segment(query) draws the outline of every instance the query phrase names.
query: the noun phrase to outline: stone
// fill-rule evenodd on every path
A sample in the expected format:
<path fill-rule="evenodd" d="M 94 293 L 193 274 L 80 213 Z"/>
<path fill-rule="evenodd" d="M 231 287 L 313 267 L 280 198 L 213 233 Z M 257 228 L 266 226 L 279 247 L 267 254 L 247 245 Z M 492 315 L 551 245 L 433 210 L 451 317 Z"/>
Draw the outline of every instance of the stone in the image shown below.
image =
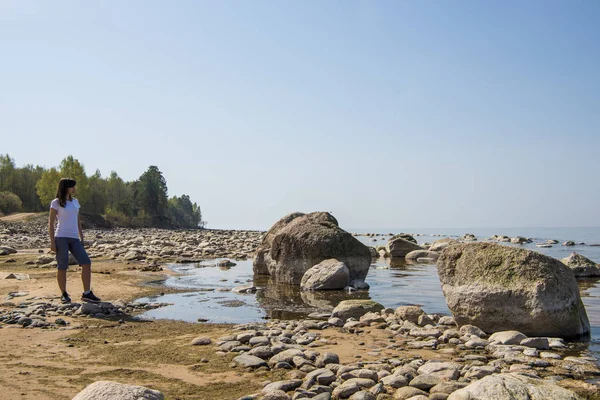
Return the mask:
<path fill-rule="evenodd" d="M 600 276 L 600 269 L 598 265 L 593 261 L 573 251 L 569 256 L 561 260 L 567 266 L 572 270 L 576 277 L 596 277 Z"/>
<path fill-rule="evenodd" d="M 437 376 L 443 380 L 457 380 L 460 375 L 460 370 L 459 372 L 460 365 L 456 363 L 450 362 L 446 362 L 435 360 L 430 360 L 424 364 L 417 370 L 420 376 L 426 374 Z"/>
<path fill-rule="evenodd" d="M 471 325 L 467 324 L 469 325 L 464 325 L 460 327 L 459 331 L 460 335 L 467 335 L 476 336 L 480 338 L 486 337 L 487 336 L 485 332 L 478 327 L 476 326 Z"/>
<path fill-rule="evenodd" d="M 199 345 L 201 346 L 208 345 L 212 344 L 212 340 L 210 338 L 206 337 L 199 337 L 194 339 L 193 339 L 191 343 L 193 345 Z"/>
<path fill-rule="evenodd" d="M 302 290 L 337 290 L 345 288 L 349 283 L 350 275 L 348 267 L 344 263 L 334 259 L 329 259 L 323 261 L 309 269 L 306 272 L 302 278 L 300 285 Z"/>
<path fill-rule="evenodd" d="M 398 318 L 407 321 L 417 324 L 420 316 L 427 314 L 418 306 L 401 306 L 396 309 L 395 314 Z"/>
<path fill-rule="evenodd" d="M 411 252 L 417 250 L 424 250 L 420 246 L 412 242 L 401 237 L 397 237 L 390 239 L 386 247 L 388 254 L 393 258 L 402 258 Z"/>
<path fill-rule="evenodd" d="M 298 285 L 307 270 L 325 260 L 330 259 L 336 259 L 345 264 L 349 271 L 349 281 L 359 280 L 364 282 L 371 264 L 371 254 L 368 248 L 351 234 L 340 228 L 337 221 L 331 214 L 324 212 L 315 212 L 310 214 L 294 213 L 279 220 L 265 235 L 261 244 L 256 251 L 253 266 L 254 273 L 260 275 L 269 275 L 278 283 Z"/>
<path fill-rule="evenodd" d="M 457 390 L 458 390 L 467 386 L 468 384 L 465 382 L 447 381 L 449 382 L 442 382 L 435 386 L 431 388 L 429 392 L 432 394 L 437 393 L 443 393 L 450 394 Z"/>
<path fill-rule="evenodd" d="M 415 377 L 409 384 L 411 386 L 426 391 L 437 385 L 442 382 L 442 379 L 435 375 L 423 374 Z"/>
<path fill-rule="evenodd" d="M 395 374 L 384 377 L 380 381 L 386 386 L 388 386 L 394 388 L 400 388 L 405 386 L 408 384 L 408 380 L 402 375 Z"/>
<path fill-rule="evenodd" d="M 262 359 L 256 356 L 247 354 L 243 354 L 234 358 L 233 361 L 237 364 L 243 367 L 248 368 L 258 368 L 263 366 L 267 366 L 267 363 Z"/>
<path fill-rule="evenodd" d="M 353 378 L 347 380 L 338 386 L 334 389 L 332 394 L 333 398 L 338 398 L 343 399 L 347 398 L 364 388 L 369 388 L 375 385 L 376 381 L 375 383 L 373 380 L 361 378 Z"/>
<path fill-rule="evenodd" d="M 546 400 L 550 399 L 557 400 L 581 400 L 581 398 L 572 391 L 565 389 L 550 381 L 531 377 L 515 373 L 505 373 L 488 376 L 452 393 L 447 400 L 487 400 L 491 399 L 498 400 Z"/>
<path fill-rule="evenodd" d="M 293 362 L 294 357 L 301 356 L 299 357 L 304 357 L 303 351 L 298 349 L 289 349 L 281 352 L 273 356 L 269 361 L 269 365 L 274 365 L 278 363 L 283 362 L 290 364 Z"/>
<path fill-rule="evenodd" d="M 526 338 L 524 339 L 520 342 L 520 345 L 534 348 L 540 350 L 549 350 L 550 348 L 549 342 L 548 338 L 538 337 L 534 337 L 530 338 Z"/>
<path fill-rule="evenodd" d="M 490 337 L 488 341 L 492 344 L 515 345 L 520 344 L 523 339 L 528 338 L 520 332 L 516 331 L 501 331 L 493 333 Z"/>
<path fill-rule="evenodd" d="M 439 257 L 439 253 L 437 252 L 425 250 L 421 249 L 422 250 L 414 250 L 408 253 L 404 258 L 408 261 L 418 262 L 420 258 L 421 259 L 430 259 L 436 261 Z"/>
<path fill-rule="evenodd" d="M 370 300 L 344 300 L 339 303 L 335 308 L 332 313 L 332 317 L 336 317 L 346 321 L 349 318 L 356 318 L 358 319 L 369 312 L 378 312 L 384 309 L 382 305 L 374 301 Z"/>
<path fill-rule="evenodd" d="M 293 380 L 288 380 L 278 381 L 270 383 L 263 388 L 262 391 L 264 394 L 278 390 L 285 392 L 294 390 L 302 385 L 302 380 L 297 379 Z"/>
<path fill-rule="evenodd" d="M 451 246 L 445 249 L 438 260 L 437 267 L 445 299 L 456 320 L 459 325 L 473 324 L 488 332 L 515 330 L 529 336 L 551 336 L 572 339 L 586 337 L 590 335 L 590 324 L 579 293 L 579 287 L 571 270 L 559 261 L 539 253 L 524 249 L 489 243 L 468 243 Z"/>
<path fill-rule="evenodd" d="M 111 399 L 130 400 L 164 400 L 164 397 L 161 392 L 140 386 L 135 386 L 109 381 L 98 381 L 89 385 L 75 396 L 72 400 L 107 400 Z"/>
<path fill-rule="evenodd" d="M 279 390 L 275 390 L 265 394 L 262 398 L 262 400 L 291 400 L 291 397 L 284 392 L 286 391 Z"/>
<path fill-rule="evenodd" d="M 334 353 L 328 352 L 326 352 L 317 357 L 316 361 L 315 363 L 317 367 L 321 368 L 329 364 L 339 364 L 340 360 L 338 355 Z"/>
<path fill-rule="evenodd" d="M 360 391 L 350 396 L 349 400 L 376 400 L 377 398 L 375 395 L 368 391 Z"/>
<path fill-rule="evenodd" d="M 495 367 L 489 366 L 475 366 L 470 368 L 468 372 L 465 374 L 465 378 L 470 379 L 480 379 L 484 377 L 498 372 L 498 371 Z"/>
<path fill-rule="evenodd" d="M 429 251 L 440 252 L 444 249 L 450 245 L 456 244 L 459 243 L 458 241 L 450 238 L 444 238 L 433 242 L 429 248 Z"/>
<path fill-rule="evenodd" d="M 407 387 L 398 388 L 394 394 L 394 399 L 397 400 L 406 400 L 411 398 L 412 397 L 420 395 L 427 395 L 427 393 L 419 389 L 414 387 L 406 386 Z"/>
<path fill-rule="evenodd" d="M 80 310 L 81 314 L 88 315 L 99 314 L 103 313 L 102 309 L 98 304 L 90 303 L 82 303 Z"/>

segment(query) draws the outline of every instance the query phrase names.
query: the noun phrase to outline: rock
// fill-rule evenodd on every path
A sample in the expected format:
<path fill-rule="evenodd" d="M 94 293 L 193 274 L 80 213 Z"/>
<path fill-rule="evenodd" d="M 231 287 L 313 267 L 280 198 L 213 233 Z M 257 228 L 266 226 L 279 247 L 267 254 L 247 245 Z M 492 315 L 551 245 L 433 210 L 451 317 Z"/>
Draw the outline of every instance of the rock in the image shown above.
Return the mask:
<path fill-rule="evenodd" d="M 430 360 L 420 367 L 419 366 L 418 373 L 421 375 L 427 374 L 436 376 L 444 380 L 457 380 L 460 375 L 459 369 L 460 365 L 456 363 L 450 362 L 446 362 L 435 360 Z"/>
<path fill-rule="evenodd" d="M 400 306 L 395 311 L 395 315 L 399 318 L 403 320 L 411 322 L 415 324 L 418 324 L 419 317 L 426 314 L 420 307 L 416 306 Z"/>
<path fill-rule="evenodd" d="M 573 251 L 569 256 L 561 260 L 564 264 L 568 266 L 574 273 L 576 277 L 596 277 L 600 276 L 600 268 L 596 263 L 589 259 Z"/>
<path fill-rule="evenodd" d="M 233 262 L 228 259 L 222 259 L 224 260 L 220 260 L 217 264 L 217 266 L 223 268 L 236 266 L 237 264 Z"/>
<path fill-rule="evenodd" d="M 39 256 L 36 261 L 36 264 L 41 265 L 47 264 L 50 263 L 55 260 L 55 257 L 44 255 L 40 256 Z"/>
<path fill-rule="evenodd" d="M 465 378 L 470 379 L 480 379 L 484 377 L 495 373 L 499 371 L 495 367 L 491 366 L 475 366 L 470 368 L 468 372 L 465 374 Z"/>
<path fill-rule="evenodd" d="M 262 359 L 253 355 L 243 354 L 234 358 L 233 361 L 237 364 L 243 367 L 248 368 L 258 368 L 263 366 L 267 366 L 267 363 Z"/>
<path fill-rule="evenodd" d="M 87 315 L 101 314 L 103 311 L 101 307 L 97 304 L 91 303 L 82 303 L 81 307 L 79 310 L 82 314 Z"/>
<path fill-rule="evenodd" d="M 580 297 L 577 283 L 571 270 L 559 261 L 539 253 L 524 249 L 488 243 L 472 243 L 452 246 L 443 251 L 438 261 L 437 268 L 446 301 L 456 320 L 459 325 L 473 324 L 488 332 L 511 330 L 517 330 L 529 336 L 550 336 L 570 338 L 581 338 L 589 335 L 590 327 L 586 312 Z"/>
<path fill-rule="evenodd" d="M 549 399 L 558 400 L 581 400 L 581 398 L 573 392 L 563 388 L 548 380 L 538 379 L 516 373 L 504 373 L 486 377 L 452 393 L 447 400 L 487 400 L 491 399 L 498 400 L 545 400 Z"/>
<path fill-rule="evenodd" d="M 371 262 L 371 254 L 368 248 L 349 233 L 340 228 L 337 221 L 331 214 L 323 212 L 317 212 L 308 214 L 296 213 L 288 215 L 279 221 L 268 231 L 256 252 L 253 266 L 254 274 L 271 275 L 277 283 L 294 284 L 300 284 L 303 276 L 308 269 L 327 259 L 336 259 L 344 263 L 348 268 L 351 281 L 357 280 L 364 281 L 367 275 Z"/>
<path fill-rule="evenodd" d="M 440 318 L 438 322 L 439 325 L 450 326 L 455 326 L 456 324 L 455 319 L 452 317 L 448 316 L 444 316 Z"/>
<path fill-rule="evenodd" d="M 437 260 L 439 256 L 439 253 L 431 251 L 425 250 L 414 250 L 410 252 L 409 252 L 405 257 L 407 261 L 417 261 L 417 263 L 420 259 Z"/>
<path fill-rule="evenodd" d="M 411 235 L 406 233 L 402 233 L 394 235 L 389 239 L 391 240 L 398 239 L 396 238 L 401 238 L 407 241 L 411 242 L 415 244 L 418 244 L 416 239 Z"/>
<path fill-rule="evenodd" d="M 265 394 L 262 398 L 262 400 L 291 400 L 291 397 L 284 392 L 286 391 L 279 390 L 275 390 L 273 391 Z"/>
<path fill-rule="evenodd" d="M 266 394 L 267 393 L 279 390 L 286 392 L 294 390 L 302 385 L 302 380 L 295 379 L 293 380 L 288 380 L 273 382 L 267 385 L 262 389 L 262 393 Z"/>
<path fill-rule="evenodd" d="M 338 386 L 334 389 L 332 394 L 333 398 L 345 399 L 364 388 L 369 388 L 375 385 L 375 382 L 369 379 L 359 378 L 353 378 L 344 382 Z"/>
<path fill-rule="evenodd" d="M 339 364 L 340 360 L 338 355 L 334 353 L 326 352 L 317 357 L 317 358 L 315 363 L 317 367 L 321 368 L 329 364 Z"/>
<path fill-rule="evenodd" d="M 427 393 L 417 388 L 407 386 L 397 389 L 397 390 L 394 394 L 394 399 L 397 400 L 406 400 L 419 395 L 425 395 L 426 397 Z"/>
<path fill-rule="evenodd" d="M 529 239 L 521 236 L 517 236 L 510 239 L 510 243 L 517 244 L 525 244 L 533 242 Z"/>
<path fill-rule="evenodd" d="M 376 400 L 377 398 L 374 394 L 368 391 L 360 391 L 350 396 L 349 400 Z"/>
<path fill-rule="evenodd" d="M 16 251 L 14 248 L 6 246 L 0 246 L 0 255 L 8 255 L 17 253 L 17 249 Z"/>
<path fill-rule="evenodd" d="M 393 374 L 385 377 L 380 380 L 385 386 L 389 386 L 393 388 L 400 388 L 406 386 L 407 386 L 408 382 L 407 378 L 402 375 Z"/>
<path fill-rule="evenodd" d="M 480 338 L 485 337 L 487 336 L 485 332 L 478 327 L 476 326 L 471 325 L 467 324 L 469 325 L 464 325 L 460 327 L 459 333 L 464 336 L 465 335 L 474 335 Z"/>
<path fill-rule="evenodd" d="M 452 245 L 457 243 L 459 242 L 455 240 L 450 238 L 445 238 L 436 241 L 432 243 L 433 244 L 429 247 L 429 251 L 440 252 L 444 249 L 450 245 Z"/>
<path fill-rule="evenodd" d="M 378 312 L 384 309 L 382 305 L 374 301 L 370 300 L 344 300 L 339 303 L 335 308 L 332 313 L 332 317 L 336 317 L 346 321 L 349 318 L 356 318 L 358 319 L 368 312 Z"/>
<path fill-rule="evenodd" d="M 344 263 L 334 259 L 330 259 L 323 261 L 311 268 L 307 270 L 302 278 L 300 286 L 302 290 L 331 290 L 342 289 L 348 286 L 350 275 L 348 267 Z"/>
<path fill-rule="evenodd" d="M 502 331 L 494 333 L 490 336 L 489 341 L 492 344 L 515 345 L 520 344 L 523 339 L 527 338 L 525 335 L 517 331 Z"/>
<path fill-rule="evenodd" d="M 397 257 L 399 258 L 404 257 L 411 252 L 417 250 L 424 250 L 415 243 L 411 241 L 406 240 L 401 237 L 391 238 L 386 247 L 388 253 L 392 258 Z"/>
<path fill-rule="evenodd" d="M 205 345 L 209 345 L 213 342 L 212 341 L 210 338 L 204 337 L 200 337 L 193 339 L 191 343 L 193 345 L 201 345 L 201 346 Z"/>
<path fill-rule="evenodd" d="M 294 358 L 298 356 L 305 357 L 302 350 L 296 349 L 289 349 L 281 352 L 273 356 L 269 361 L 269 365 L 273 366 L 278 363 L 283 362 L 291 364 Z"/>
<path fill-rule="evenodd" d="M 442 382 L 441 378 L 435 375 L 423 374 L 416 377 L 411 381 L 409 385 L 425 391 L 429 391 L 428 390 Z"/>
<path fill-rule="evenodd" d="M 573 241 L 567 241 L 563 243 L 563 246 L 574 246 L 577 244 Z"/>
<path fill-rule="evenodd" d="M 527 338 L 523 339 L 520 343 L 520 345 L 534 348 L 540 350 L 549 350 L 550 348 L 549 342 L 548 338 L 538 337 L 535 337 L 531 338 Z"/>
<path fill-rule="evenodd" d="M 98 381 L 89 385 L 75 396 L 72 400 L 107 400 L 111 399 L 128 400 L 164 400 L 164 397 L 161 392 L 140 386 L 135 386 L 109 381 Z"/>
<path fill-rule="evenodd" d="M 468 384 L 464 382 L 457 382 L 451 381 L 449 382 L 442 382 L 432 388 L 431 388 L 429 392 L 433 394 L 436 393 L 443 393 L 450 394 L 457 390 L 458 390 L 467 386 Z"/>

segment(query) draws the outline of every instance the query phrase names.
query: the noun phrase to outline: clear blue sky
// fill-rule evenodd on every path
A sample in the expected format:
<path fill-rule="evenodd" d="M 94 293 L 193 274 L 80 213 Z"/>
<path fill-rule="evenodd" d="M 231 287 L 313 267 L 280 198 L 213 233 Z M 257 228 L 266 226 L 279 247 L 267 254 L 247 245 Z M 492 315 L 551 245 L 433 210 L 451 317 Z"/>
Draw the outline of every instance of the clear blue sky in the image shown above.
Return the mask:
<path fill-rule="evenodd" d="M 560 226 L 600 226 L 600 2 L 596 1 L 139 1 L 48 1 L 0 0 L 0 153 L 9 153 L 19 166 L 30 163 L 52 167 L 70 153 L 84 163 L 89 174 L 98 169 L 106 176 L 114 169 L 126 180 L 136 179 L 149 165 L 158 165 L 167 179 L 170 195 L 188 193 L 201 207 L 210 228 L 264 228 L 291 211 L 331 210 L 343 226 L 360 228 Z"/>

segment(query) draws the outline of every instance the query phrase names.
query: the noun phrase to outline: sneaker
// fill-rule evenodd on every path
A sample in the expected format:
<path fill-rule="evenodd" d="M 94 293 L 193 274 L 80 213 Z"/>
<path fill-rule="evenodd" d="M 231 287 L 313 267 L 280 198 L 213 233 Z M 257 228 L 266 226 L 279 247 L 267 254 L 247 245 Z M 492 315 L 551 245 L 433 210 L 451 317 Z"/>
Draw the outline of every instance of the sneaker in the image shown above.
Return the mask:
<path fill-rule="evenodd" d="M 81 299 L 82 300 L 88 302 L 97 303 L 101 302 L 101 299 L 95 296 L 91 290 L 88 294 L 82 294 Z"/>
<path fill-rule="evenodd" d="M 64 303 L 71 303 L 71 299 L 68 293 L 67 292 L 63 292 L 61 296 L 61 302 Z"/>

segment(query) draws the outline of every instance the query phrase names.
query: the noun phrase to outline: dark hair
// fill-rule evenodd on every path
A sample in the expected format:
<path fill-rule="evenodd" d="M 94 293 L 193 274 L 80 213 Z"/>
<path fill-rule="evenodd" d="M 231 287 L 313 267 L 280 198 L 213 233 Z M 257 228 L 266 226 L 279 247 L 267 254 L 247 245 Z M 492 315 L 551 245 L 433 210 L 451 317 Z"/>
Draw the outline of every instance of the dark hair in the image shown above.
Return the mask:
<path fill-rule="evenodd" d="M 58 198 L 60 205 L 64 208 L 66 205 L 67 197 L 72 197 L 68 195 L 68 188 L 75 187 L 76 183 L 76 181 L 72 179 L 68 178 L 62 178 L 59 182 L 56 197 Z"/>

